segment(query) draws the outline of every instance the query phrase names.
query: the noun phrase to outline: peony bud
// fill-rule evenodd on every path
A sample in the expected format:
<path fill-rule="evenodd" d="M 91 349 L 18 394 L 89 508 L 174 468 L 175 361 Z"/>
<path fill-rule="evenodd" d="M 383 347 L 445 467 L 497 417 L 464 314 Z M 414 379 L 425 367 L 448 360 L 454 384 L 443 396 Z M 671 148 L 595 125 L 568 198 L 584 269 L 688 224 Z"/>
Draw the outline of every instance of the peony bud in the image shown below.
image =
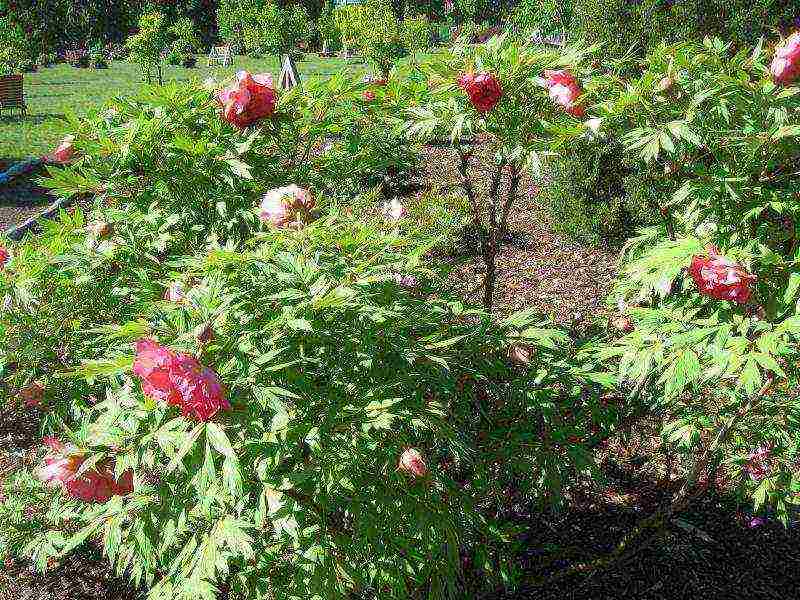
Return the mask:
<path fill-rule="evenodd" d="M 519 344 L 510 345 L 508 352 L 508 356 L 512 363 L 521 366 L 526 367 L 530 365 L 534 352 L 530 346 Z"/>
<path fill-rule="evenodd" d="M 165 301 L 176 303 L 181 303 L 185 301 L 186 297 L 186 285 L 180 281 L 175 281 L 170 283 L 165 292 L 164 297 Z"/>
<path fill-rule="evenodd" d="M 376 97 L 375 93 L 371 90 L 367 90 L 363 92 L 363 99 L 368 102 L 375 101 Z"/>
<path fill-rule="evenodd" d="M 477 74 L 471 73 L 463 73 L 458 76 L 457 83 L 467 95 L 474 108 L 480 113 L 486 113 L 493 109 L 499 102 L 503 96 L 503 92 L 500 84 L 496 77 L 492 74 L 487 72 L 482 72 Z"/>
<path fill-rule="evenodd" d="M 73 145 L 75 137 L 74 135 L 67 135 L 60 143 L 54 152 L 44 157 L 46 161 L 58 164 L 65 164 L 71 161 L 74 157 L 75 151 Z"/>
<path fill-rule="evenodd" d="M 660 93 L 664 94 L 668 94 L 673 91 L 676 84 L 675 78 L 671 76 L 666 76 L 659 81 L 657 85 L 657 89 Z"/>
<path fill-rule="evenodd" d="M 419 451 L 413 448 L 408 448 L 401 454 L 398 465 L 398 470 L 409 474 L 419 478 L 425 477 L 429 471 Z"/>
<path fill-rule="evenodd" d="M 44 399 L 45 388 L 38 382 L 34 382 L 27 385 L 20 391 L 19 396 L 25 407 L 37 407 L 41 406 Z"/>
<path fill-rule="evenodd" d="M 198 342 L 202 344 L 206 344 L 214 340 L 215 336 L 214 330 L 211 324 L 206 324 L 201 327 L 197 333 L 196 338 Z"/>
<path fill-rule="evenodd" d="M 383 205 L 383 215 L 391 220 L 398 221 L 407 215 L 407 211 L 403 204 L 395 197 L 392 201 Z"/>
<path fill-rule="evenodd" d="M 0 246 L 0 270 L 3 270 L 10 259 L 10 252 L 4 247 Z"/>
<path fill-rule="evenodd" d="M 89 227 L 89 231 L 97 238 L 100 239 L 107 237 L 113 233 L 113 225 L 109 223 L 102 221 L 92 223 Z"/>
<path fill-rule="evenodd" d="M 630 333 L 634 331 L 634 327 L 633 323 L 629 317 L 625 316 L 618 316 L 610 319 L 610 324 L 612 328 L 621 333 L 626 334 Z"/>

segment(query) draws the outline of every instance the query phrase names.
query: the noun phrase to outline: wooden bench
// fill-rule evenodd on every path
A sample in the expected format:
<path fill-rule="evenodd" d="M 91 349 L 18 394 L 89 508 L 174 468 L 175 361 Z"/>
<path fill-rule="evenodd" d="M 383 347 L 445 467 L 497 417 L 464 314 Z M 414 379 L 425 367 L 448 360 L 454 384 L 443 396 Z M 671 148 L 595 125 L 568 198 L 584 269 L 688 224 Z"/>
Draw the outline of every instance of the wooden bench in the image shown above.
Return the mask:
<path fill-rule="evenodd" d="M 210 66 L 214 63 L 221 63 L 223 67 L 229 67 L 232 63 L 232 55 L 230 46 L 221 46 L 217 47 L 212 47 L 208 57 L 207 66 Z"/>
<path fill-rule="evenodd" d="M 23 116 L 26 115 L 27 109 L 24 97 L 23 78 L 22 74 L 14 75 L 0 76 L 0 116 L 2 116 L 3 111 L 7 110 L 11 111 L 16 108 L 22 112 Z"/>

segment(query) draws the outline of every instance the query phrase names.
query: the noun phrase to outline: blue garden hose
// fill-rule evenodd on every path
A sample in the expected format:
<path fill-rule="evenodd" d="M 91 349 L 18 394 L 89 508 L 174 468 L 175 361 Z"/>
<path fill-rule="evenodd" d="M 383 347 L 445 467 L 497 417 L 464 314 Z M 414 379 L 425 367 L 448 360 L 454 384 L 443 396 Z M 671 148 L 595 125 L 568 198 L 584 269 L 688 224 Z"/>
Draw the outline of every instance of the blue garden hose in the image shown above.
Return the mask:
<path fill-rule="evenodd" d="M 43 158 L 39 157 L 15 163 L 5 171 L 0 174 L 0 185 L 7 185 L 14 179 L 22 175 L 32 172 L 45 162 Z"/>

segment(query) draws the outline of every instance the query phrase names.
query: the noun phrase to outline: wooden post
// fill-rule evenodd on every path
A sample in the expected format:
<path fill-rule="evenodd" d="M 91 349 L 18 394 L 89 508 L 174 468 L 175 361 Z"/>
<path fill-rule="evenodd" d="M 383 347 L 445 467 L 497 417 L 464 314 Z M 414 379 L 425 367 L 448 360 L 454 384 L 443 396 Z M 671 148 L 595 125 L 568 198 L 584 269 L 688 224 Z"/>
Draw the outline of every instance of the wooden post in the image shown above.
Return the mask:
<path fill-rule="evenodd" d="M 300 84 L 300 77 L 295 64 L 289 53 L 282 56 L 281 60 L 282 64 L 281 71 L 279 77 L 278 84 L 281 89 L 288 90 Z"/>

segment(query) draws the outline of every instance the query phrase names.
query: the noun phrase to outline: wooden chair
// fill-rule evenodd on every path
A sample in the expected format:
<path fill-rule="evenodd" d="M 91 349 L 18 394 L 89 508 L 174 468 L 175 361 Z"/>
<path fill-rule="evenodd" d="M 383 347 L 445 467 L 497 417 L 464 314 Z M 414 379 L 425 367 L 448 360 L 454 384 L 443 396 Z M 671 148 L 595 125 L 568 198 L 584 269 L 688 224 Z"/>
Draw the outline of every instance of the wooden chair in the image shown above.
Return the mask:
<path fill-rule="evenodd" d="M 215 63 L 221 63 L 223 67 L 229 67 L 232 63 L 232 55 L 230 46 L 226 46 L 212 47 L 208 57 L 207 66 L 210 66 Z"/>
<path fill-rule="evenodd" d="M 27 112 L 27 108 L 24 97 L 23 78 L 23 74 L 14 75 L 0 76 L 0 116 L 2 116 L 3 111 L 17 109 L 25 116 Z"/>

